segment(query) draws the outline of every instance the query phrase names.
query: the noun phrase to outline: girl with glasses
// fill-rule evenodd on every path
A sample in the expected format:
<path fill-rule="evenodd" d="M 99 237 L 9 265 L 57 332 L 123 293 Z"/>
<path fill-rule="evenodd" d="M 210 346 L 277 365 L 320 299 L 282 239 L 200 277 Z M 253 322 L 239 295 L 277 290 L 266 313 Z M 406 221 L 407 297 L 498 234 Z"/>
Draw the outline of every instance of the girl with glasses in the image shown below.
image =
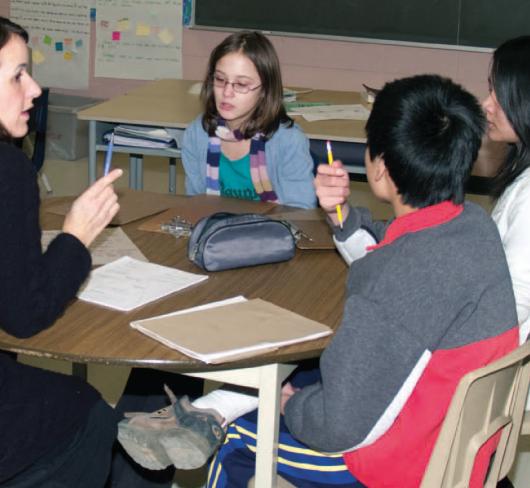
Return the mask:
<path fill-rule="evenodd" d="M 309 150 L 308 140 L 287 114 L 282 102 L 282 84 L 279 60 L 273 46 L 267 38 L 256 32 L 238 32 L 228 37 L 214 49 L 210 57 L 201 93 L 204 111 L 185 131 L 182 150 L 182 158 L 186 176 L 186 192 L 190 195 L 205 193 L 241 199 L 277 202 L 283 204 L 306 208 L 315 207 L 316 201 L 313 185 L 313 163 Z"/>

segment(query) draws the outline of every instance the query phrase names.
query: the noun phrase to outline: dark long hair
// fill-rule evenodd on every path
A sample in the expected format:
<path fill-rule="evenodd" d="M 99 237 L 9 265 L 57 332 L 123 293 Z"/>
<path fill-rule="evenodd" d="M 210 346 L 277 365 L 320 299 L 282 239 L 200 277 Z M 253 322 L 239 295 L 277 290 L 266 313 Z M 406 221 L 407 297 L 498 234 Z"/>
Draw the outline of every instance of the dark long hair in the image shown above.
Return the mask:
<path fill-rule="evenodd" d="M 8 19 L 0 16 L 0 50 L 4 48 L 14 34 L 20 37 L 27 43 L 29 38 L 27 31 L 19 25 L 14 23 Z M 11 136 L 2 124 L 0 122 L 0 140 L 5 141 L 11 140 Z"/>
<path fill-rule="evenodd" d="M 519 142 L 511 145 L 506 159 L 496 175 L 492 194 L 495 198 L 499 197 L 510 184 L 526 169 L 530 166 L 530 156 L 529 152 L 530 138 L 530 36 L 523 36 L 507 41 L 497 48 L 494 53 L 490 68 L 490 85 L 494 90 L 499 103 L 518 138 Z"/>
<path fill-rule="evenodd" d="M 217 115 L 213 87 L 213 79 L 217 64 L 221 58 L 231 53 L 241 53 L 250 59 L 256 68 L 261 81 L 260 97 L 257 102 L 254 111 L 240 130 L 246 139 L 250 138 L 260 131 L 268 138 L 276 131 L 281 123 L 292 125 L 293 121 L 287 116 L 282 99 L 283 92 L 280 65 L 275 49 L 269 40 L 263 35 L 257 32 L 242 31 L 233 34 L 222 41 L 211 53 L 201 93 L 201 99 L 204 106 L 203 127 L 211 136 L 217 127 Z"/>

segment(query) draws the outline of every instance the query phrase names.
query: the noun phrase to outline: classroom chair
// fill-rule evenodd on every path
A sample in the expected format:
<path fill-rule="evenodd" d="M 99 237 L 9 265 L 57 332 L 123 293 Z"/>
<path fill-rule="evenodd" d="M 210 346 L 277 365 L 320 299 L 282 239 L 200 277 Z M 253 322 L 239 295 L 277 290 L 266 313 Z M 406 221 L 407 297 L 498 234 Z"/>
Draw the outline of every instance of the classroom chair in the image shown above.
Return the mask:
<path fill-rule="evenodd" d="M 530 434 L 530 412 L 525 414 L 525 408 L 530 382 L 530 342 L 526 342 L 508 355 L 484 367 L 466 374 L 461 380 L 453 397 L 434 448 L 421 484 L 421 488 L 468 488 L 478 450 L 489 440 L 495 438 L 495 444 L 492 448 L 487 475 L 483 485 L 484 488 L 495 488 L 500 480 L 506 477 L 513 464 L 520 434 Z M 278 487 L 286 487 L 293 486 L 278 476 Z M 255 484 L 252 478 L 247 487 L 252 488 Z"/>
<path fill-rule="evenodd" d="M 421 488 L 466 488 L 470 486 L 470 480 L 476 458 L 480 448 L 489 440 L 492 453 L 488 456 L 483 450 L 480 454 L 489 457 L 489 466 L 483 486 L 487 488 L 495 487 L 498 481 L 506 476 L 513 463 L 525 412 L 525 407 L 530 379 L 530 342 L 527 342 L 506 356 L 489 365 L 471 372 L 464 376 L 457 387 L 446 416 L 422 481 Z"/>

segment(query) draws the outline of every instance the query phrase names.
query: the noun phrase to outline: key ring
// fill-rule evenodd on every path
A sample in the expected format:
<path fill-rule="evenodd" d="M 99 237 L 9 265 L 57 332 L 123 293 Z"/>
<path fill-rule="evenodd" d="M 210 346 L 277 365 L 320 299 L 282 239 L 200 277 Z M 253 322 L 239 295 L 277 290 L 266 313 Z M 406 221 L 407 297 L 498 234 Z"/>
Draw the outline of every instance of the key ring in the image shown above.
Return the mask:
<path fill-rule="evenodd" d="M 186 237 L 190 236 L 192 224 L 179 216 L 176 216 L 169 221 L 161 224 L 160 227 L 163 232 L 166 232 L 176 237 L 177 238 L 182 237 Z"/>

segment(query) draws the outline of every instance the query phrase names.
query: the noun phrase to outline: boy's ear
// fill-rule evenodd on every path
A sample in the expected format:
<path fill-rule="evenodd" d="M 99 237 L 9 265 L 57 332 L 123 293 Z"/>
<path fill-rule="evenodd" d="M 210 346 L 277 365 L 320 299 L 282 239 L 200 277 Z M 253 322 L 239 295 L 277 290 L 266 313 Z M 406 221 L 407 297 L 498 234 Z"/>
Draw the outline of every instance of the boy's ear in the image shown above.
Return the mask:
<path fill-rule="evenodd" d="M 388 174 L 388 173 L 384 159 L 384 155 L 379 155 L 371 162 L 374 166 L 374 177 L 375 181 L 380 181 L 384 176 Z"/>

